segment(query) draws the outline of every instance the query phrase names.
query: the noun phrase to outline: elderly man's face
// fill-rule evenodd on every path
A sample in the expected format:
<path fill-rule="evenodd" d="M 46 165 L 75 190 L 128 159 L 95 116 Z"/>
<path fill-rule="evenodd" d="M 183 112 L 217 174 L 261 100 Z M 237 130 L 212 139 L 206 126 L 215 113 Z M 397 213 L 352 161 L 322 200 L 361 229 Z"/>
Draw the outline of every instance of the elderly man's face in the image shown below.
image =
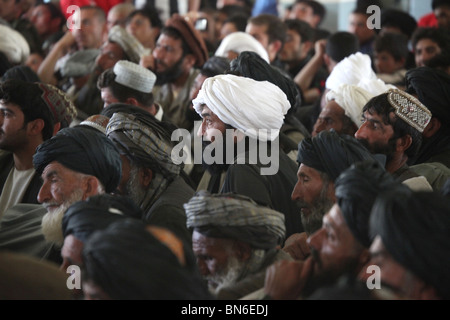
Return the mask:
<path fill-rule="evenodd" d="M 325 182 L 318 171 L 301 163 L 297 173 L 297 182 L 293 190 L 291 197 L 292 200 L 297 202 L 301 208 L 301 212 L 302 223 L 306 233 L 310 235 L 317 230 L 321 228 L 322 223 L 322 219 L 326 212 L 331 208 L 334 203 L 334 184 L 330 182 Z"/>
<path fill-rule="evenodd" d="M 215 138 L 219 135 L 224 135 L 226 131 L 226 127 L 225 123 L 221 120 L 219 118 L 216 114 L 209 109 L 207 105 L 203 105 L 201 113 L 202 123 L 198 130 L 197 135 L 201 137 L 206 141 L 214 142 Z"/>
<path fill-rule="evenodd" d="M 47 241 L 54 242 L 61 245 L 63 241 L 62 228 L 62 219 L 65 212 L 70 205 L 78 201 L 85 200 L 89 194 L 96 194 L 98 190 L 88 190 L 92 187 L 87 183 L 88 176 L 76 172 L 67 168 L 58 162 L 54 161 L 46 166 L 42 174 L 43 183 L 38 195 L 38 202 L 43 204 L 47 211 L 42 220 L 42 230 Z"/>
<path fill-rule="evenodd" d="M 236 282 L 245 266 L 246 258 L 243 254 L 240 253 L 239 246 L 236 241 L 229 239 L 207 237 L 194 230 L 192 237 L 192 243 L 194 255 L 196 256 L 199 269 L 202 275 L 208 282 L 208 286 L 212 292 L 224 286 L 230 285 Z"/>
<path fill-rule="evenodd" d="M 316 262 L 314 266 L 314 275 L 324 281 L 335 281 L 338 277 L 347 272 L 354 274 L 358 274 L 361 268 L 367 261 L 359 260 L 364 258 L 361 254 L 364 248 L 354 237 L 347 224 L 338 205 L 334 204 L 330 211 L 324 216 L 323 221 L 322 228 L 311 235 L 308 239 L 308 243 L 311 249 L 312 257 Z"/>
<path fill-rule="evenodd" d="M 314 125 L 312 135 L 314 137 L 320 132 L 326 130 L 335 129 L 337 133 L 341 134 L 342 133 L 347 134 L 348 128 L 345 128 L 345 124 L 343 120 L 345 115 L 345 111 L 333 100 L 327 102 L 327 103 L 320 113 L 319 116 Z M 354 131 L 350 133 L 353 135 L 355 133 Z"/>

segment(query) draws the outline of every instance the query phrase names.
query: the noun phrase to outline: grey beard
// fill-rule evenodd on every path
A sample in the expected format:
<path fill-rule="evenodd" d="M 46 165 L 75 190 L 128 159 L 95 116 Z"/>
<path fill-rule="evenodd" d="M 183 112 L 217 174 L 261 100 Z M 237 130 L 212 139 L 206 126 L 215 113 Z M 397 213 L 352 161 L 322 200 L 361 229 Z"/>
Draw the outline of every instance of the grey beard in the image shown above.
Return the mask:
<path fill-rule="evenodd" d="M 310 213 L 308 214 L 301 213 L 301 218 L 302 224 L 307 235 L 311 235 L 322 227 L 323 219 L 324 215 L 329 211 L 334 204 L 334 201 L 330 200 L 327 195 L 329 185 L 327 182 L 323 187 L 318 198 L 314 202 L 312 205 L 308 205 L 303 202 L 299 202 L 301 207 L 306 207 L 310 209 Z"/>
<path fill-rule="evenodd" d="M 264 261 L 266 255 L 266 251 L 261 249 L 252 250 L 252 255 L 250 259 L 241 263 L 234 255 L 229 258 L 226 266 L 219 272 L 213 275 L 207 276 L 204 278 L 208 281 L 208 285 L 210 292 L 214 295 L 216 295 L 224 288 L 232 286 L 243 279 L 252 274 L 259 272 Z"/>
<path fill-rule="evenodd" d="M 146 190 L 141 187 L 139 183 L 139 168 L 134 166 L 130 169 L 129 179 L 126 185 L 126 190 L 127 194 L 137 205 L 141 206 L 144 199 L 146 195 Z"/>

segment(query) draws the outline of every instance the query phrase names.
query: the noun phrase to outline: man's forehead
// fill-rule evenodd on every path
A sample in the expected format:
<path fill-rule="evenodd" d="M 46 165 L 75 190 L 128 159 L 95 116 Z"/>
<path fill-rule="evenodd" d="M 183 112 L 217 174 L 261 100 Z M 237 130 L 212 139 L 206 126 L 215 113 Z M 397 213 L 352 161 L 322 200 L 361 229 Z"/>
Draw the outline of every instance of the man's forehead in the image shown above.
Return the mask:
<path fill-rule="evenodd" d="M 312 167 L 306 165 L 302 163 L 301 163 L 298 170 L 298 174 L 306 174 L 309 176 L 316 177 L 320 179 L 321 179 L 320 172 Z"/>

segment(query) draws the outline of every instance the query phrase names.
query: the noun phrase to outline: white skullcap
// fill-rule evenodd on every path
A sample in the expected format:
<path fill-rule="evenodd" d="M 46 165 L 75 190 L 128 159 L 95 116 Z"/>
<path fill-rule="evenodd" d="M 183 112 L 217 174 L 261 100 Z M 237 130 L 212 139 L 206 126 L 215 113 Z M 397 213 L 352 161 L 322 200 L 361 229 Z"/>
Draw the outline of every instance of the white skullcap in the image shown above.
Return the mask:
<path fill-rule="evenodd" d="M 148 93 L 152 92 L 157 77 L 153 72 L 146 68 L 135 63 L 125 60 L 119 60 L 114 66 L 113 71 L 116 76 L 115 81 L 116 82 L 125 86 L 136 90 L 141 92 Z"/>
<path fill-rule="evenodd" d="M 8 26 L 0 24 L 0 52 L 3 52 L 11 64 L 24 64 L 30 53 L 30 48 L 28 43 L 24 37 L 17 31 Z"/>
<path fill-rule="evenodd" d="M 125 29 L 118 25 L 111 28 L 108 34 L 108 41 L 116 43 L 124 50 L 125 53 L 132 62 L 139 63 L 141 57 L 145 55 L 149 54 L 149 50 L 144 48 L 144 46 L 132 35 L 125 30 Z"/>
<path fill-rule="evenodd" d="M 267 81 L 257 81 L 250 78 L 242 77 L 228 74 L 207 78 L 204 82 L 198 94 L 197 98 L 192 101 L 196 112 L 201 115 L 203 103 L 216 114 L 220 120 L 243 132 L 247 136 L 264 141 L 270 140 L 271 141 L 275 140 L 284 121 L 284 117 L 291 106 L 284 92 L 277 86 Z"/>
<path fill-rule="evenodd" d="M 267 62 L 270 63 L 269 57 L 267 52 L 260 42 L 257 41 L 254 37 L 247 33 L 238 31 L 227 35 L 221 42 L 214 55 L 223 57 L 228 58 L 228 52 L 233 51 L 239 54 L 244 51 L 249 51 L 257 53 L 262 58 Z"/>
<path fill-rule="evenodd" d="M 328 102 L 333 100 L 345 111 L 345 115 L 351 119 L 359 128 L 361 125 L 362 110 L 365 105 L 374 95 L 364 89 L 360 87 L 355 85 L 343 84 L 336 90 L 332 90 L 327 93 L 326 97 Z"/>
<path fill-rule="evenodd" d="M 372 68 L 371 63 L 371 59 L 369 55 L 358 52 L 347 57 L 338 63 L 333 69 L 326 81 L 326 88 L 332 90 L 337 90 L 338 87 L 343 84 L 351 84 L 356 85 L 363 79 L 377 79 L 376 75 Z"/>

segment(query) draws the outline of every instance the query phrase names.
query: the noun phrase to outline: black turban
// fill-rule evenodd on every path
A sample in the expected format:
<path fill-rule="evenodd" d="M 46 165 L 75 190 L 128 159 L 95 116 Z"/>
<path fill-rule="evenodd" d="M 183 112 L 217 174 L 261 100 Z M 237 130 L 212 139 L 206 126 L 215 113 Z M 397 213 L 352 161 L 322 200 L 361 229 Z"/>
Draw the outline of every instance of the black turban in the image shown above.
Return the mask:
<path fill-rule="evenodd" d="M 441 70 L 424 66 L 408 70 L 405 77 L 406 85 L 406 90 L 408 93 L 417 95 L 418 99 L 431 111 L 432 115 L 448 126 L 450 126 L 450 75 Z"/>
<path fill-rule="evenodd" d="M 228 58 L 217 56 L 211 56 L 205 63 L 202 68 L 201 70 L 201 74 L 205 75 L 207 77 L 212 77 L 221 74 L 225 74 L 225 72 L 229 69 L 229 65 L 230 61 Z"/>
<path fill-rule="evenodd" d="M 127 219 L 112 224 L 106 229 L 94 232 L 84 245 L 83 256 L 86 272 L 86 277 L 102 288 L 112 299 L 121 300 L 170 300 L 174 299 L 183 300 L 212 299 L 197 269 L 193 269 L 182 266 L 175 254 L 164 244 L 158 240 L 147 230 L 142 222 L 134 219 Z"/>
<path fill-rule="evenodd" d="M 349 169 L 345 170 L 335 181 L 335 193 L 338 205 L 350 230 L 354 236 L 364 247 L 369 248 L 373 240 L 369 234 L 369 220 L 372 207 L 379 193 L 399 183 L 395 181 L 391 174 L 386 171 L 379 162 L 367 160 L 352 165 Z"/>
<path fill-rule="evenodd" d="M 386 192 L 377 199 L 373 207 L 370 223 L 370 230 L 371 234 L 380 236 L 386 249 L 396 261 L 429 285 L 435 288 L 442 299 L 450 299 L 450 261 L 449 257 L 450 247 L 450 200 L 437 192 L 413 192 L 407 188 L 394 192 Z"/>
<path fill-rule="evenodd" d="M 112 223 L 118 220 L 122 220 L 126 217 L 133 217 L 139 219 L 142 217 L 142 211 L 129 197 L 116 195 L 104 194 L 89 197 L 86 201 L 79 201 L 71 205 L 64 214 L 62 222 L 63 233 L 64 237 L 72 234 L 78 239 L 84 242 L 94 231 L 104 229 Z"/>
<path fill-rule="evenodd" d="M 268 81 L 277 86 L 285 93 L 291 105 L 290 111 L 301 105 L 301 95 L 296 85 L 293 80 L 285 76 L 279 71 L 269 64 L 255 52 L 244 51 L 235 59 L 230 64 L 230 71 L 234 73 L 238 73 L 238 75 L 251 78 L 257 81 Z"/>
<path fill-rule="evenodd" d="M 33 158 L 33 165 L 40 175 L 48 164 L 55 161 L 72 170 L 81 173 L 94 176 L 98 178 L 104 186 L 107 193 L 114 191 L 118 185 L 120 181 L 122 170 L 122 163 L 119 153 L 113 143 L 102 133 L 97 130 L 81 126 L 77 126 L 60 130 L 55 136 L 39 145 Z"/>
<path fill-rule="evenodd" d="M 354 163 L 365 160 L 375 160 L 374 156 L 359 142 L 353 136 L 343 135 L 339 135 L 333 128 L 328 131 L 321 131 L 317 136 L 310 138 L 306 138 L 299 143 L 297 162 L 313 168 L 318 171 L 326 173 L 333 182 L 340 174 Z"/>

